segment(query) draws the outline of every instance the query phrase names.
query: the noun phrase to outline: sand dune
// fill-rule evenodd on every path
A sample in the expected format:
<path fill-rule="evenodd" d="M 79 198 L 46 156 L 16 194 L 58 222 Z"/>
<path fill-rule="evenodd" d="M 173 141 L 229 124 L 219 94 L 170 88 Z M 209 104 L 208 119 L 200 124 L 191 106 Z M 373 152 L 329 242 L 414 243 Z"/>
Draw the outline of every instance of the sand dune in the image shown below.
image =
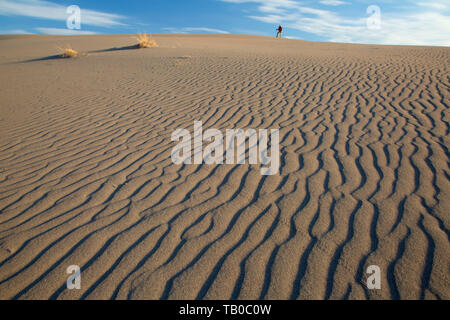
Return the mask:
<path fill-rule="evenodd" d="M 450 299 L 449 248 L 450 171 L 449 162 L 450 48 L 405 47 L 319 43 L 233 35 L 155 35 L 159 48 L 134 50 L 132 35 L 69 37 L 32 36 L 0 37 L 0 299 Z M 169 137 L 176 128 L 192 129 L 194 121 L 202 121 L 204 129 L 269 128 L 280 129 L 281 166 L 279 175 L 261 176 L 258 165 L 173 165 L 170 156 L 174 144 Z M 367 290 L 365 269 L 370 265 L 378 265 L 382 272 L 382 290 Z M 67 266 L 80 265 L 82 272 L 81 290 L 66 290 Z M 56 47 L 68 43 L 85 56 L 73 59 L 55 59 Z"/>

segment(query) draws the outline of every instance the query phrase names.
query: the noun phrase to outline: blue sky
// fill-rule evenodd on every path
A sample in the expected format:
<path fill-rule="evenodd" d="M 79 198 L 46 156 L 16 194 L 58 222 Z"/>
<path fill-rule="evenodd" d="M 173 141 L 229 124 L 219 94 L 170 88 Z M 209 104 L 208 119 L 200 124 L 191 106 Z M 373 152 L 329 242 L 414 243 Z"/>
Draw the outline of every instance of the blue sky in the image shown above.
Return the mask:
<path fill-rule="evenodd" d="M 0 34 L 34 33 L 39 34 L 111 34 L 147 32 L 152 33 L 219 33 L 248 34 L 274 36 L 276 27 L 281 23 L 285 28 L 285 36 L 290 38 L 317 41 L 387 44 L 430 45 L 450 46 L 450 0 L 314 0 L 211 0 L 81 0 L 59 1 L 29 0 L 0 0 Z M 67 28 L 66 21 L 69 16 L 65 10 L 72 4 L 81 7 L 81 30 L 71 30 Z"/>

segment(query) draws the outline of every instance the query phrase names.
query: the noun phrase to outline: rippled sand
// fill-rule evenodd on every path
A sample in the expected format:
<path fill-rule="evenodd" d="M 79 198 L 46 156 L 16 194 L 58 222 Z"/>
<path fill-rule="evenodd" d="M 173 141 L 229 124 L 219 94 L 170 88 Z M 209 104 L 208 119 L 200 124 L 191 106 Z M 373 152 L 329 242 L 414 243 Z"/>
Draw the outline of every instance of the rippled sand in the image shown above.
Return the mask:
<path fill-rule="evenodd" d="M 131 35 L 73 37 L 27 36 L 0 36 L 0 298 L 7 299 L 330 299 L 450 299 L 449 255 L 450 195 L 449 148 L 450 48 L 329 44 L 236 35 L 155 35 L 159 48 L 131 50 L 135 41 Z M 193 131 L 193 121 L 202 121 L 204 129 L 262 128 L 280 129 L 281 166 L 279 175 L 261 176 L 258 165 L 173 165 L 171 133 L 179 127 Z M 366 289 L 366 267 L 377 264 L 381 269 L 381 290 Z M 66 290 L 67 266 L 81 266 L 81 290 Z M 58 45 L 69 44 L 84 55 L 74 59 L 55 59 Z"/>

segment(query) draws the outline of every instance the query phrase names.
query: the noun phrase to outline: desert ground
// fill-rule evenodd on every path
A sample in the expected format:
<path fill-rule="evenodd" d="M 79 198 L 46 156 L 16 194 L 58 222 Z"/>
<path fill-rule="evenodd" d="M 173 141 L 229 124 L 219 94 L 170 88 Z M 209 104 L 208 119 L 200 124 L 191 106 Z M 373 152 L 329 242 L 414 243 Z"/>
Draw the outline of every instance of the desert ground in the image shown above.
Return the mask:
<path fill-rule="evenodd" d="M 320 43 L 255 36 L 225 35 L 153 35 L 159 48 L 133 49 L 133 35 L 64 36 L 0 36 L 0 299 L 450 299 L 449 243 L 450 179 L 449 160 L 450 48 Z M 175 165 L 171 159 L 171 133 L 179 127 L 192 131 L 194 121 L 203 121 L 203 129 L 280 129 L 280 173 L 269 176 L 260 175 L 260 165 Z M 81 290 L 67 290 L 67 268 L 73 264 L 81 267 Z M 367 289 L 367 266 L 378 265 L 381 271 L 381 290 Z M 59 60 L 57 48 L 68 44 L 81 53 L 79 57 Z"/>

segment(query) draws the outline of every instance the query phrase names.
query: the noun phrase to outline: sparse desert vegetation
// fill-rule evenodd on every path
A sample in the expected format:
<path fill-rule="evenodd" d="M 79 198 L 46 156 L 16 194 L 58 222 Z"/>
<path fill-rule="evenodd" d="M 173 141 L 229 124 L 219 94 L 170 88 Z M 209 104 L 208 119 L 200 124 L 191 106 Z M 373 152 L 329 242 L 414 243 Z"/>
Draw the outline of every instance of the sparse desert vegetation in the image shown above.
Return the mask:
<path fill-rule="evenodd" d="M 65 46 L 67 47 L 58 47 L 61 52 L 61 57 L 64 58 L 71 58 L 79 56 L 79 53 L 73 49 L 72 48 L 70 45 Z"/>
<path fill-rule="evenodd" d="M 141 48 L 147 48 L 158 47 L 158 45 L 155 40 L 152 39 L 148 36 L 150 35 L 139 33 L 136 39 L 138 40 L 138 47 Z"/>

